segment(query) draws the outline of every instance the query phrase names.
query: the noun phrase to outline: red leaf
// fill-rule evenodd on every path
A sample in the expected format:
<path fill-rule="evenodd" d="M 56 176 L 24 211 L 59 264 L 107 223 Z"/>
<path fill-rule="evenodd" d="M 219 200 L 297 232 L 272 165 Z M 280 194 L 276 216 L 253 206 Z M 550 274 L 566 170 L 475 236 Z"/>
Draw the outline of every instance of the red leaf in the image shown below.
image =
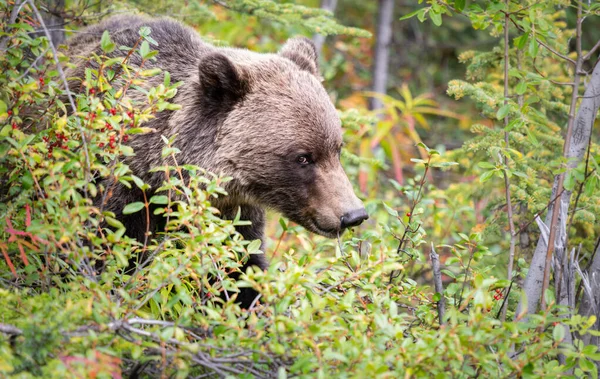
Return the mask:
<path fill-rule="evenodd" d="M 17 277 L 16 269 L 15 268 L 6 251 L 3 247 L 2 249 L 1 249 L 4 256 L 6 262 L 14 276 Z"/>
<path fill-rule="evenodd" d="M 28 228 L 30 226 L 31 222 L 31 216 L 29 204 L 26 204 L 25 206 L 26 214 L 26 219 L 25 224 Z"/>
<path fill-rule="evenodd" d="M 21 258 L 26 266 L 30 265 L 29 264 L 27 257 L 23 248 L 21 244 L 22 243 L 18 243 L 19 250 L 20 252 Z"/>

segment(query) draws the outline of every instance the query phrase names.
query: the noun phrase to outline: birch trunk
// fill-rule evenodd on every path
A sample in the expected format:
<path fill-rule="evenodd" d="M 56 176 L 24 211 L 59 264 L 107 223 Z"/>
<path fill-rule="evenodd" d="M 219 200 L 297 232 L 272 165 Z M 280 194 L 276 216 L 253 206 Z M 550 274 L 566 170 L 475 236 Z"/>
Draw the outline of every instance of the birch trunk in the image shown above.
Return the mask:
<path fill-rule="evenodd" d="M 586 89 L 574 122 L 572 137 L 565 149 L 568 161 L 567 168 L 567 173 L 578 165 L 583 159 L 588 145 L 594 122 L 600 106 L 600 64 L 596 64 Z M 537 312 L 542 290 L 547 248 L 547 242 L 540 236 L 536 247 L 528 274 L 524 282 L 523 289 L 527 297 L 526 303 L 520 302 L 516 314 L 520 314 L 526 309 L 528 314 Z M 564 190 L 560 198 L 560 209 L 568 210 L 572 191 Z M 560 212 L 558 216 L 559 228 L 566 228 L 567 212 Z M 548 213 L 545 221 L 546 225 L 550 225 L 554 208 L 554 202 L 548 209 Z M 558 181 L 558 175 L 554 181 L 552 193 L 550 198 L 554 199 L 557 195 Z M 554 242 L 556 247 L 564 246 L 563 235 Z"/>

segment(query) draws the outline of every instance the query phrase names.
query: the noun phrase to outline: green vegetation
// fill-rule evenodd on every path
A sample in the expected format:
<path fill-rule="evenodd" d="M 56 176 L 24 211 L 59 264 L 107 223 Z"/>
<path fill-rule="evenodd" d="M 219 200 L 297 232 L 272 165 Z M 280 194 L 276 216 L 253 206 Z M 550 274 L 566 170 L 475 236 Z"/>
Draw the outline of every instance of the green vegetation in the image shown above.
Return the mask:
<path fill-rule="evenodd" d="M 0 0 L 0 251 L 0 377 L 41 378 L 200 377 L 436 377 L 598 377 L 599 362 L 598 298 L 600 186 L 596 88 L 593 75 L 600 76 L 596 49 L 599 4 L 573 1 L 426 1 L 403 13 L 401 24 L 421 21 L 431 36 L 456 36 L 473 50 L 454 49 L 467 72 L 454 63 L 444 84 L 439 76 L 426 85 L 430 59 L 412 81 L 387 95 L 368 93 L 369 31 L 340 25 L 313 1 L 276 3 L 268 0 L 200 1 L 181 2 L 181 8 L 140 0 L 92 5 L 66 1 L 67 30 L 115 11 L 137 11 L 181 18 L 215 43 L 271 52 L 290 35 L 314 33 L 342 35 L 325 46 L 322 72 L 340 110 L 345 130 L 344 167 L 369 211 L 370 221 L 335 241 L 316 236 L 273 214 L 265 253 L 272 260 L 268 271 L 249 270 L 238 282 L 227 276 L 238 271 L 249 254 L 261 254 L 259 241 L 244 241 L 234 228 L 245 220 L 223 221 L 209 201 L 227 195 L 220 186 L 229 179 L 185 164 L 153 168 L 166 176 L 156 195 L 126 207 L 127 212 L 149 215 L 151 203 L 165 217 L 166 229 L 143 244 L 129 238 L 116 216 L 91 202 L 93 197 L 110 191 L 94 179 L 103 177 L 146 192 L 148 185 L 131 173 L 123 158 L 136 153 L 126 143 L 130 135 L 149 132 L 143 123 L 161 111 L 177 109 L 170 101 L 178 89 L 166 72 L 129 67 L 127 60 L 93 56 L 80 93 L 67 97 L 61 68 L 70 64 L 59 48 L 56 55 L 46 35 L 32 35 L 40 21 L 32 2 Z M 143 29 L 130 55 L 145 61 L 154 57 L 152 30 Z M 126 92 L 139 87 L 150 75 L 165 78 L 141 103 L 126 100 Z M 252 309 L 241 309 L 234 299 L 240 287 L 253 287 L 262 294 Z M 348 12 L 339 11 L 341 23 L 354 21 L 374 7 L 347 1 Z M 380 96 L 385 107 L 376 114 L 364 109 L 369 96 Z M 552 276 L 543 275 L 551 261 L 546 259 L 548 240 L 554 241 Z M 176 158 L 180 150 L 165 137 L 163 155 Z M 116 48 L 106 33 L 102 46 L 106 54 Z M 448 135 L 463 142 L 461 147 L 445 145 Z M 389 80 L 400 82 L 407 66 Z M 441 260 L 441 271 L 432 268 L 432 258 Z M 560 207 L 559 218 L 547 211 Z M 366 20 L 356 27 L 372 29 Z M 433 286 L 440 275 L 443 289 Z"/>

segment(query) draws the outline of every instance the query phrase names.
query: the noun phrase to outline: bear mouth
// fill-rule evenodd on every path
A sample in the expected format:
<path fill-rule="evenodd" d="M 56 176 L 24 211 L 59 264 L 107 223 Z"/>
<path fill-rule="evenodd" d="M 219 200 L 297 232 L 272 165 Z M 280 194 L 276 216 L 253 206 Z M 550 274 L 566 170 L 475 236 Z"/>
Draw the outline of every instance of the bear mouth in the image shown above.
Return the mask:
<path fill-rule="evenodd" d="M 309 222 L 308 229 L 313 232 L 328 238 L 335 239 L 339 237 L 342 234 L 343 230 L 336 229 L 332 228 L 325 228 L 320 226 L 316 221 L 317 220 L 310 219 Z"/>

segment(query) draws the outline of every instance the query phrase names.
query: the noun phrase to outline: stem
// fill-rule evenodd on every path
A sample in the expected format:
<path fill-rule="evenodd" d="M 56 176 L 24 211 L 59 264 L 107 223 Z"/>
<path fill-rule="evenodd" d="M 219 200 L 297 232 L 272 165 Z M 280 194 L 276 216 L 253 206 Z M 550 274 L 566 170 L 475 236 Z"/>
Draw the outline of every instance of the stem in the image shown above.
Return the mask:
<path fill-rule="evenodd" d="M 508 157 L 505 153 L 504 160 L 505 169 L 503 171 L 507 209 L 510 237 L 509 260 L 507 270 L 507 280 L 511 283 L 515 254 L 516 236 L 514 224 L 512 204 L 510 189 L 510 183 L 508 175 L 508 166 L 509 164 Z M 508 105 L 509 91 L 509 23 L 510 19 L 509 6 L 509 0 L 505 0 L 506 9 L 504 27 L 504 105 Z M 507 300 L 502 304 L 501 321 L 505 321 L 507 309 Z M 506 150 L 510 149 L 509 136 L 509 132 L 505 130 L 504 137 Z M 508 114 L 504 118 L 504 123 L 505 129 L 509 124 L 509 118 Z"/>

